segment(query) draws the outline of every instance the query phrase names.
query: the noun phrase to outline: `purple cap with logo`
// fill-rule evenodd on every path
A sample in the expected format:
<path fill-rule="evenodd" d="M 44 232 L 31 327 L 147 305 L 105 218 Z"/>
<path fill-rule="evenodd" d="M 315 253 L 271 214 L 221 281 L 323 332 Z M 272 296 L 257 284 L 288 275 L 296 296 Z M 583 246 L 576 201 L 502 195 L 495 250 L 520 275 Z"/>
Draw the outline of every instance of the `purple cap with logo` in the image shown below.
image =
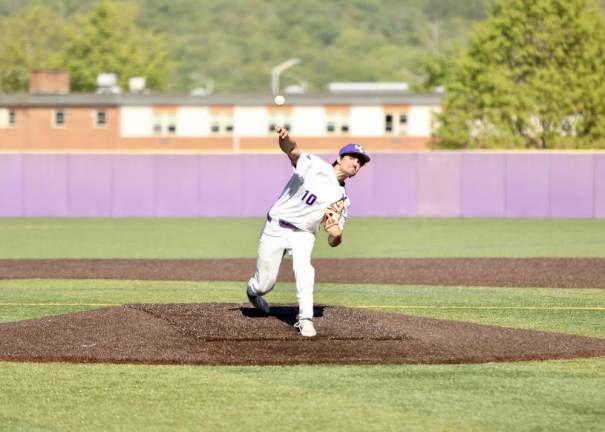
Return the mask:
<path fill-rule="evenodd" d="M 357 155 L 360 157 L 364 164 L 369 162 L 370 158 L 363 147 L 361 145 L 355 144 L 350 143 L 341 148 L 339 152 L 339 157 L 348 154 L 352 154 Z"/>

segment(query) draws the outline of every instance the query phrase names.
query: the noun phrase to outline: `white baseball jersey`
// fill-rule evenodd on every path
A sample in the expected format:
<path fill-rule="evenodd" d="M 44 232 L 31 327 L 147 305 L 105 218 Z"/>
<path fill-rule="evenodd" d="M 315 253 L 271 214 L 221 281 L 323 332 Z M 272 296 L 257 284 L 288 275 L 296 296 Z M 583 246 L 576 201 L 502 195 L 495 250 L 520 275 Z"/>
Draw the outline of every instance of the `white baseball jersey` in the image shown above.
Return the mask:
<path fill-rule="evenodd" d="M 339 184 L 331 164 L 314 155 L 302 152 L 297 162 L 293 175 L 280 196 L 271 208 L 268 214 L 272 217 L 286 222 L 301 230 L 316 233 L 319 229 L 327 208 L 335 202 L 344 199 L 345 203 L 339 225 L 343 229 L 350 205 L 350 201 L 346 194 L 345 188 Z"/>

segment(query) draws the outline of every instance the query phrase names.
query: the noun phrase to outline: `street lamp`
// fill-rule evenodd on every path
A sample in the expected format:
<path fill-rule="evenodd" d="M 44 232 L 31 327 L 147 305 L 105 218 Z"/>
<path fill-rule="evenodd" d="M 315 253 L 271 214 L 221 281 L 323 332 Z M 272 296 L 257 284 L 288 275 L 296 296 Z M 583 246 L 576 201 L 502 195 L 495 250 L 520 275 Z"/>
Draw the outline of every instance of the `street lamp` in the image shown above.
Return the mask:
<path fill-rule="evenodd" d="M 275 96 L 279 94 L 279 80 L 280 74 L 289 68 L 301 62 L 300 58 L 292 58 L 276 66 L 271 69 L 271 87 L 272 95 Z"/>

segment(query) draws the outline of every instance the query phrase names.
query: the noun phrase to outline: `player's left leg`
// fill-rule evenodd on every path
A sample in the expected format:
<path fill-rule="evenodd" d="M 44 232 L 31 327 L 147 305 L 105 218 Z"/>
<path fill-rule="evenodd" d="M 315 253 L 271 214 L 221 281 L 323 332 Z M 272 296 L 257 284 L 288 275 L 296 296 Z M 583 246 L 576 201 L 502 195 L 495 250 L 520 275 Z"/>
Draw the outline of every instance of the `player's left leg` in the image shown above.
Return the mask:
<path fill-rule="evenodd" d="M 303 231 L 292 232 L 290 239 L 291 252 L 293 263 L 293 267 L 296 283 L 296 293 L 299 306 L 299 319 L 304 318 L 309 319 L 313 319 L 313 295 L 315 271 L 311 263 L 311 255 L 315 240 L 315 235 L 311 233 Z"/>
<path fill-rule="evenodd" d="M 262 297 L 274 288 L 285 248 L 286 236 L 283 235 L 283 228 L 276 229 L 272 226 L 266 225 L 260 240 L 257 255 L 256 273 L 249 279 L 246 290 L 249 301 L 258 309 L 266 313 L 270 313 L 270 306 Z"/>

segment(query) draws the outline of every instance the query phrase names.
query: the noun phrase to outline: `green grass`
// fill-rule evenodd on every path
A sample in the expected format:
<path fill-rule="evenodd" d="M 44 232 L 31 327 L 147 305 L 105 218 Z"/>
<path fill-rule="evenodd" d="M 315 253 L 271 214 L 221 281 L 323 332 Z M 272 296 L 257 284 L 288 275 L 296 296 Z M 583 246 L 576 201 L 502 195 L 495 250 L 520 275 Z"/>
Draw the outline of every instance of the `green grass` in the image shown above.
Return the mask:
<path fill-rule="evenodd" d="M 529 257 L 533 256 L 556 257 L 566 256 L 587 257 L 605 257 L 605 220 L 479 219 L 444 219 L 352 218 L 347 224 L 344 243 L 338 248 L 327 247 L 325 233 L 319 235 L 314 257 Z M 191 219 L 0 219 L 0 258 L 230 258 L 255 256 L 258 237 L 263 224 L 263 218 Z"/>
<path fill-rule="evenodd" d="M 278 431 L 288 430 L 305 431 L 329 430 L 334 431 L 537 431 L 601 431 L 605 408 L 602 402 L 605 395 L 605 358 L 586 360 L 450 366 L 379 366 L 214 367 L 105 365 L 76 365 L 0 363 L 0 376 L 4 377 L 0 397 L 0 430 L 21 431 L 113 431 L 123 430 Z"/>
<path fill-rule="evenodd" d="M 447 366 L 346 366 L 218 367 L 46 364 L 0 362 L 0 431 L 110 431 L 125 430 L 284 431 L 339 430 L 362 431 L 602 431 L 605 417 L 605 357 L 580 360 Z M 0 219 L 0 258 L 209 258 L 254 257 L 262 219 Z M 328 249 L 321 235 L 314 257 L 507 257 L 552 256 L 605 257 L 605 220 L 525 220 L 351 219 L 342 248 Z M 438 318 L 559 332 L 605 338 L 605 289 L 568 289 L 316 284 L 316 302 Z M 91 309 L 115 303 L 244 302 L 243 282 L 172 282 L 89 280 L 0 280 L 0 323 Z M 280 284 L 268 298 L 273 303 L 295 303 L 294 284 Z"/>

